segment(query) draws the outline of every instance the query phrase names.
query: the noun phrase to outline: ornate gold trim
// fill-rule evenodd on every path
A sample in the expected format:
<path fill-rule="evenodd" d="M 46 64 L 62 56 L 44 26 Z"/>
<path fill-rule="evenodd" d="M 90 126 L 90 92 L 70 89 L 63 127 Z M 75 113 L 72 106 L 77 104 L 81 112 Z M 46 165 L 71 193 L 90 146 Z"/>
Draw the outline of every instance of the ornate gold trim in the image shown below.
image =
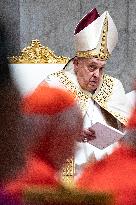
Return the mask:
<path fill-rule="evenodd" d="M 104 61 L 110 58 L 110 54 L 107 48 L 107 41 L 108 25 L 108 20 L 107 15 L 104 20 L 102 32 L 101 43 L 100 51 L 98 52 L 97 53 L 96 49 L 92 50 L 82 51 L 77 51 L 76 54 L 77 57 L 93 58 L 96 58 Z"/>
<path fill-rule="evenodd" d="M 50 75 L 53 76 L 59 79 L 59 80 L 66 88 L 68 90 L 73 93 L 74 93 L 75 97 L 77 100 L 84 116 L 85 112 L 86 113 L 88 106 L 89 98 L 91 98 L 95 101 L 103 108 L 106 110 L 118 120 L 122 123 L 125 124 L 126 124 L 126 118 L 119 113 L 114 112 L 108 109 L 107 104 L 108 101 L 112 94 L 113 90 L 114 82 L 114 78 L 105 74 L 103 76 L 103 80 L 102 84 L 98 93 L 93 95 L 90 93 L 86 93 L 84 92 L 74 85 L 74 84 L 68 77 L 65 73 L 64 71 L 60 71 L 52 74 Z M 62 175 L 62 179 L 65 185 L 69 186 L 74 185 L 75 166 L 75 162 L 73 157 L 72 159 L 68 160 L 67 161 L 66 166 L 63 170 Z"/>
<path fill-rule="evenodd" d="M 75 167 L 74 158 L 69 159 L 67 160 L 65 165 L 63 169 L 62 170 L 61 177 L 62 181 L 65 186 L 70 188 L 74 186 L 74 181 Z"/>
<path fill-rule="evenodd" d="M 92 96 L 91 92 L 89 96 L 89 94 L 85 94 L 82 90 L 79 89 L 74 85 L 63 71 L 58 71 L 58 72 L 51 74 L 51 75 L 56 77 L 60 79 L 59 80 L 66 88 L 68 90 L 73 93 L 79 104 L 80 108 L 82 111 L 83 115 L 84 115 L 88 107 L 88 105 L 89 97 L 93 97 Z"/>
<path fill-rule="evenodd" d="M 120 113 L 114 112 L 108 108 L 107 103 L 111 95 L 112 95 L 114 83 L 114 78 L 106 74 L 104 74 L 103 78 L 103 82 L 97 95 L 94 94 L 92 98 L 103 108 L 109 112 L 111 114 L 118 120 L 123 124 L 126 125 L 127 121 L 127 119 L 122 115 Z"/>
<path fill-rule="evenodd" d="M 17 56 L 9 57 L 9 60 L 10 64 L 66 64 L 69 60 L 69 58 L 68 57 L 60 56 L 55 55 L 54 52 L 47 47 L 42 46 L 39 40 L 35 39 L 37 40 L 32 40 L 30 45 L 22 50 L 19 56 Z"/>
<path fill-rule="evenodd" d="M 61 71 L 51 74 L 52 75 L 60 79 L 58 80 L 70 91 L 75 94 L 76 97 L 78 101 L 83 114 L 83 115 L 85 114 L 88 107 L 88 102 L 90 97 L 91 98 L 99 104 L 99 105 L 110 113 L 118 120 L 125 125 L 126 125 L 127 121 L 127 119 L 122 115 L 120 113 L 114 112 L 107 107 L 107 103 L 112 94 L 113 90 L 114 82 L 114 78 L 106 74 L 103 75 L 103 81 L 99 91 L 97 94 L 86 93 L 75 86 L 73 82 L 71 81 L 70 80 L 67 76 L 63 71 Z"/>
<path fill-rule="evenodd" d="M 93 98 L 100 106 L 107 110 L 107 106 L 106 106 L 109 99 L 112 94 L 113 90 L 114 82 L 114 78 L 106 74 L 104 74 L 103 77 L 103 81 L 98 93 L 95 94 L 94 92 Z"/>

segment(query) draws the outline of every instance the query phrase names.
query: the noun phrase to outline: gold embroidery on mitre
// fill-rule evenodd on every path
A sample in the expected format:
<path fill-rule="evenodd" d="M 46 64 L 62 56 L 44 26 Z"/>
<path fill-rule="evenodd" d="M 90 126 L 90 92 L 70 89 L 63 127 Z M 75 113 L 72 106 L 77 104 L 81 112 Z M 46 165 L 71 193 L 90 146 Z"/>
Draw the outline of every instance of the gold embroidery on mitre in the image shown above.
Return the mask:
<path fill-rule="evenodd" d="M 69 58 L 62 56 L 58 56 L 54 54 L 54 52 L 47 47 L 42 46 L 39 40 L 35 39 L 37 40 L 32 40 L 30 45 L 22 50 L 19 56 L 15 56 L 11 57 L 8 58 L 10 63 L 13 64 L 66 64 L 69 60 Z"/>
<path fill-rule="evenodd" d="M 96 50 L 96 49 L 89 51 L 91 50 L 83 51 L 77 51 L 76 54 L 77 57 L 94 58 L 98 58 L 96 59 L 104 60 L 104 61 L 110 58 L 110 54 L 107 48 L 107 42 L 108 26 L 108 20 L 107 15 L 104 20 L 102 32 L 101 44 L 99 54 Z"/>

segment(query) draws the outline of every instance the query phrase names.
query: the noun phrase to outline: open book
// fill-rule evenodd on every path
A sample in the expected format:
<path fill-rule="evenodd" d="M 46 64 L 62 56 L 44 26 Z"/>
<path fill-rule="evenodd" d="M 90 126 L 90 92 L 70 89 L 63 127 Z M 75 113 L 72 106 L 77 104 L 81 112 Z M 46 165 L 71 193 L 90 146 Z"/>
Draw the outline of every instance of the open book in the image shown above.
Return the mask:
<path fill-rule="evenodd" d="M 95 132 L 96 137 L 95 139 L 90 141 L 90 145 L 91 144 L 100 149 L 103 149 L 107 147 L 115 142 L 116 142 L 121 139 L 124 135 L 125 134 L 116 129 L 110 126 L 105 125 L 100 123 L 101 122 L 96 122 L 98 123 L 95 123 L 91 128 L 96 131 Z"/>

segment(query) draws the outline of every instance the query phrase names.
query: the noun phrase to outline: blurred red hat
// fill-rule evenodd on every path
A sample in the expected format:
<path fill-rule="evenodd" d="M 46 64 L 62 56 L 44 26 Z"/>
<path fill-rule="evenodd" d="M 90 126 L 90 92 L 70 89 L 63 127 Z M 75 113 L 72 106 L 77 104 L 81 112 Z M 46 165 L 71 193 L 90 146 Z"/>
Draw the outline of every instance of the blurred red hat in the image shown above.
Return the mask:
<path fill-rule="evenodd" d="M 36 114 L 45 115 L 43 114 L 49 115 L 53 115 L 57 113 L 61 112 L 67 108 L 71 106 L 75 103 L 74 96 L 69 92 L 59 88 L 51 87 L 50 87 L 46 84 L 41 84 L 34 92 L 24 97 L 24 98 L 22 101 L 22 107 L 23 113 L 30 114 Z"/>
<path fill-rule="evenodd" d="M 32 93 L 24 97 L 22 101 L 22 107 L 23 113 L 25 117 L 27 125 L 26 138 L 27 136 L 27 144 L 30 144 L 30 147 L 28 147 L 29 153 L 34 153 L 36 156 L 45 161 L 49 160 L 52 165 L 56 164 L 57 169 L 62 166 L 65 160 L 73 155 L 75 148 L 75 144 L 76 140 L 79 140 L 82 127 L 82 115 L 73 95 L 73 94 L 60 88 L 51 87 L 44 83 L 43 83 Z"/>

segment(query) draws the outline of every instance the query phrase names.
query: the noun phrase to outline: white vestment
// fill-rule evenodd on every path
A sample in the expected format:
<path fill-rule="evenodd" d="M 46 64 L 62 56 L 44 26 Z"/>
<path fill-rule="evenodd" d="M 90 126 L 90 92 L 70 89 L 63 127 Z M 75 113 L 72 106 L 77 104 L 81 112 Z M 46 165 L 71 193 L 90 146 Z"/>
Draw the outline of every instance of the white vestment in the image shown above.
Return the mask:
<path fill-rule="evenodd" d="M 127 122 L 127 118 L 129 114 L 129 108 L 123 86 L 119 80 L 106 75 L 103 79 L 104 79 L 100 84 L 99 88 L 96 91 L 94 95 L 93 95 L 87 91 L 83 90 L 80 86 L 75 75 L 72 62 L 71 62 L 65 67 L 67 68 L 59 72 L 49 75 L 45 80 L 50 85 L 70 90 L 70 91 L 75 93 L 79 98 L 77 100 L 83 113 L 84 121 L 84 127 L 86 128 L 91 127 L 94 123 L 99 122 L 103 124 L 108 124 L 101 110 L 101 107 L 106 110 L 121 124 L 125 124 Z M 78 149 L 77 147 L 77 152 L 75 155 L 75 163 L 76 165 L 80 165 L 85 163 L 89 160 L 92 155 L 93 154 L 98 161 L 101 158 L 106 154 L 107 154 L 111 153 L 113 148 L 119 144 L 117 142 L 102 150 L 99 149 L 88 143 L 77 143 Z"/>

